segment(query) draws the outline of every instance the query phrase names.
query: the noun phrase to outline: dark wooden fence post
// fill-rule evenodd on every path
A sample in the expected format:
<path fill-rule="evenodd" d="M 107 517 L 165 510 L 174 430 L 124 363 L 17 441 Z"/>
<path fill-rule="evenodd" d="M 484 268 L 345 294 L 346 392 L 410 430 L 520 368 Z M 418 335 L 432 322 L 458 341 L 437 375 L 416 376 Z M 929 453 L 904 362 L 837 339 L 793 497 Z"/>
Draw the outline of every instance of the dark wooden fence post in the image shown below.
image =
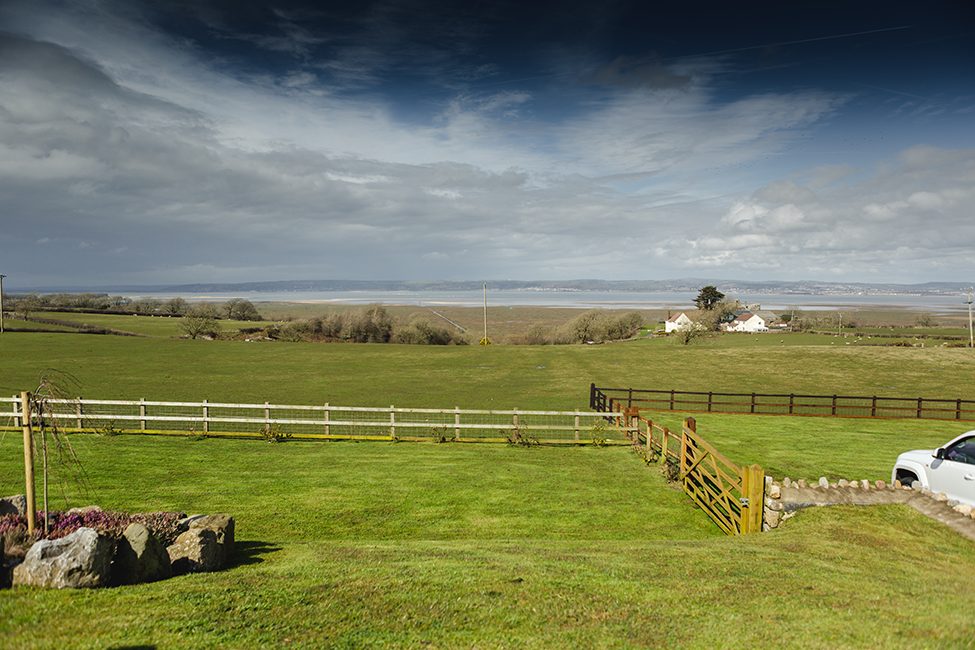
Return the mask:
<path fill-rule="evenodd" d="M 591 383 L 590 392 L 590 410 L 597 410 L 596 397 L 596 388 L 595 383 Z"/>

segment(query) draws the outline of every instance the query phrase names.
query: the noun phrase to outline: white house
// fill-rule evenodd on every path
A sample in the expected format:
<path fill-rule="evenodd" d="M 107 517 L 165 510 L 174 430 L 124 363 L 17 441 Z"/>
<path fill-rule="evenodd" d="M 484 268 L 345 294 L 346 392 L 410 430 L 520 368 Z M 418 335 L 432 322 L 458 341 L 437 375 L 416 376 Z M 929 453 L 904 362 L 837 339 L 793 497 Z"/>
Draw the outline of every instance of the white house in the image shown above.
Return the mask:
<path fill-rule="evenodd" d="M 682 312 L 666 320 L 665 325 L 665 332 L 668 333 L 679 330 L 685 330 L 696 326 L 694 322 L 689 318 L 685 312 Z"/>
<path fill-rule="evenodd" d="M 756 314 L 749 312 L 745 312 L 735 317 L 732 322 L 726 325 L 726 331 L 733 332 L 767 332 L 769 330 L 764 319 Z"/>

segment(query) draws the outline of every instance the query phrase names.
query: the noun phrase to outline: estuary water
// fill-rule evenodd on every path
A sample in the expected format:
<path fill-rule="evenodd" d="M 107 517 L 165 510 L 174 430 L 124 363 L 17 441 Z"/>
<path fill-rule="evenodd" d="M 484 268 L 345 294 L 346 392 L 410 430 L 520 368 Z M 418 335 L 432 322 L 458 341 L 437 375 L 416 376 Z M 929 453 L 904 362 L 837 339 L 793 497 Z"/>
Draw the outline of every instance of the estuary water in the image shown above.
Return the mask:
<path fill-rule="evenodd" d="M 391 305 L 444 306 L 482 306 L 485 298 L 483 290 L 469 291 L 340 291 L 318 292 L 259 292 L 179 294 L 189 301 L 223 301 L 233 298 L 243 298 L 256 302 L 308 303 L 365 305 L 375 303 Z M 734 294 L 742 304 L 757 305 L 772 311 L 786 310 L 792 306 L 809 310 L 906 309 L 943 314 L 967 312 L 967 295 L 940 295 L 928 296 L 900 295 L 815 295 L 793 294 Z M 697 293 L 660 292 L 656 293 L 584 291 L 492 291 L 489 286 L 486 295 L 488 306 L 524 306 L 623 309 L 664 309 L 681 310 L 694 308 L 693 301 Z M 158 298 L 167 298 L 175 296 L 151 296 Z"/>

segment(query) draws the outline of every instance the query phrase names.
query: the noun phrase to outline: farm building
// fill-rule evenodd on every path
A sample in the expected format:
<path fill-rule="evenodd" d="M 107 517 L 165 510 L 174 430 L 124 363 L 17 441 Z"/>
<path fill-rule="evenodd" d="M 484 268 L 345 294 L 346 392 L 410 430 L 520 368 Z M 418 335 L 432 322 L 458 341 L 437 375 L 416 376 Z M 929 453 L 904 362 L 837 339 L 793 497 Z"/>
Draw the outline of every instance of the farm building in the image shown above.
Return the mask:
<path fill-rule="evenodd" d="M 745 312 L 737 316 L 734 320 L 725 326 L 726 331 L 731 332 L 765 332 L 769 331 L 765 319 L 758 315 L 750 312 Z"/>
<path fill-rule="evenodd" d="M 681 312 L 667 319 L 665 323 L 665 332 L 668 333 L 679 330 L 684 330 L 698 326 L 685 312 Z"/>

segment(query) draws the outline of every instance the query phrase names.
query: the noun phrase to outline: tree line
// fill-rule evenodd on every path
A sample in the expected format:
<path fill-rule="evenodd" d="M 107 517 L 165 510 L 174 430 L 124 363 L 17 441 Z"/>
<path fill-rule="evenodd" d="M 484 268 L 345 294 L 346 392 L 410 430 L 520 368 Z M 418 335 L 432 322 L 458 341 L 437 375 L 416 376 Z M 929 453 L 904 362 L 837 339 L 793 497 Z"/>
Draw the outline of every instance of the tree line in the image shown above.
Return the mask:
<path fill-rule="evenodd" d="M 40 311 L 70 311 L 175 316 L 185 316 L 194 308 L 182 296 L 164 300 L 149 297 L 136 299 L 126 297 L 95 293 L 84 293 L 78 294 L 60 293 L 44 295 L 33 292 L 25 295 L 9 295 L 5 293 L 2 297 L 5 311 L 13 311 L 29 318 L 32 313 Z M 262 320 L 259 312 L 251 302 L 242 298 L 233 298 L 213 308 L 215 318 L 243 321 L 253 321 Z"/>

